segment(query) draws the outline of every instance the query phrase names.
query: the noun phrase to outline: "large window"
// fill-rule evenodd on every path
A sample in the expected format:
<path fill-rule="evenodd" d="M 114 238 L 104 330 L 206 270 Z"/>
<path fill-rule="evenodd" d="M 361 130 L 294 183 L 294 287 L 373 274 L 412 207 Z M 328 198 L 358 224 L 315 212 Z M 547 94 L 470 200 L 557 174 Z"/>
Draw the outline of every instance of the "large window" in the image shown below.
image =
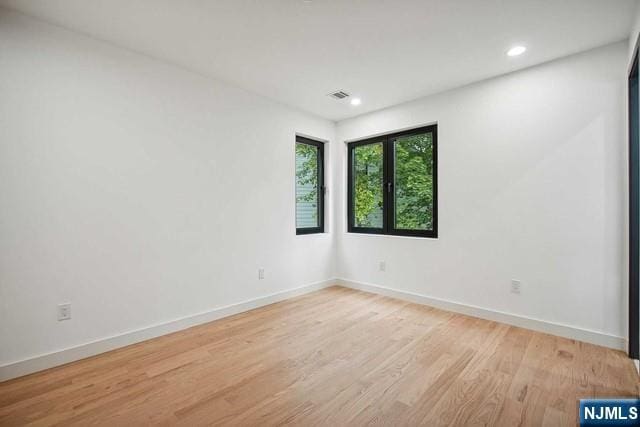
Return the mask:
<path fill-rule="evenodd" d="M 348 143 L 348 232 L 401 235 L 437 238 L 437 126 L 433 125 L 389 135 Z"/>
<path fill-rule="evenodd" d="M 296 136 L 296 234 L 303 234 L 320 233 L 324 232 L 324 147 L 323 143 L 299 136 Z"/>

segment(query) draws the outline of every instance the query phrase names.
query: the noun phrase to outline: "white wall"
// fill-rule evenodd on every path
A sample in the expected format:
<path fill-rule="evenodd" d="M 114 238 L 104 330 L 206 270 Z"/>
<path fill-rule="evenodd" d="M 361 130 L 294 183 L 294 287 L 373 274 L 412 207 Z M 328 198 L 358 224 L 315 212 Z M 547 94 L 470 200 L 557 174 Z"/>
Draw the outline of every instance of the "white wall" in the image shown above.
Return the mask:
<path fill-rule="evenodd" d="M 0 8 L 0 366 L 13 362 L 162 322 L 327 279 L 332 277 L 332 235 L 296 236 L 294 198 L 294 133 L 334 140 L 334 124 L 165 63 L 17 15 Z M 63 302 L 72 302 L 72 320 L 57 322 L 56 305 Z M 266 280 L 257 281 L 257 267 L 266 268 Z"/>
<path fill-rule="evenodd" d="M 345 194 L 336 195 L 337 240 L 339 250 L 337 272 L 342 278 L 588 330 L 616 337 L 626 337 L 625 285 L 623 281 L 624 224 L 626 167 L 624 121 L 626 45 L 625 41 L 515 73 L 338 123 L 337 141 L 347 141 L 406 128 L 438 122 L 439 148 L 439 239 L 427 239 L 351 234 L 346 232 Z M 335 181 L 344 182 L 346 148 L 339 144 Z M 522 280 L 521 296 L 510 293 L 510 279 Z M 378 272 L 378 261 L 386 261 L 386 272 Z"/>
<path fill-rule="evenodd" d="M 626 333 L 624 269 L 626 174 L 624 117 L 626 44 L 621 43 L 338 123 L 336 138 L 334 124 L 165 63 L 17 15 L 0 10 L 0 366 L 85 343 L 338 276 L 349 279 L 623 337 Z M 346 234 L 344 141 L 436 122 L 439 126 L 439 239 L 426 239 Z M 295 236 L 294 179 L 294 133 L 335 141 L 327 146 L 329 188 L 327 225 L 336 233 L 311 236 Z M 72 302 L 73 320 L 56 322 L 56 304 Z M 508 293 L 511 278 L 524 282 L 521 296 Z M 266 268 L 266 280 L 257 281 L 257 267 Z M 380 260 L 388 262 L 385 274 L 377 270 Z"/>

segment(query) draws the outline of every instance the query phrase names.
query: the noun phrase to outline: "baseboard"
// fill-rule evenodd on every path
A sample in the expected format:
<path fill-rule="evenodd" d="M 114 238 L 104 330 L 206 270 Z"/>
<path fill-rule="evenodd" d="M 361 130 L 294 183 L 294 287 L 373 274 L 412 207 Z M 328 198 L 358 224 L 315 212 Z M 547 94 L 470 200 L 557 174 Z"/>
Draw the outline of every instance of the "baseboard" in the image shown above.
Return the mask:
<path fill-rule="evenodd" d="M 619 350 L 625 350 L 627 345 L 625 338 L 604 333 L 527 317 L 446 300 L 394 289 L 372 284 L 345 279 L 336 279 L 336 283 L 342 286 L 391 297 L 467 315 L 503 323 L 550 334 Z"/>
<path fill-rule="evenodd" d="M 76 346 L 18 361 L 0 366 L 0 381 L 4 381 L 75 361 L 174 332 L 267 305 L 318 290 L 335 284 L 335 280 L 329 279 L 242 302 L 217 308 L 204 312 L 112 336 Z"/>
<path fill-rule="evenodd" d="M 4 381 L 75 361 L 198 325 L 254 309 L 338 284 L 345 287 L 361 290 L 485 319 L 599 345 L 619 350 L 626 349 L 626 338 L 575 327 L 455 302 L 367 283 L 344 279 L 330 279 L 234 304 L 221 307 L 208 311 L 116 335 L 87 343 L 0 366 L 0 381 Z M 639 365 L 635 360 L 636 369 Z"/>

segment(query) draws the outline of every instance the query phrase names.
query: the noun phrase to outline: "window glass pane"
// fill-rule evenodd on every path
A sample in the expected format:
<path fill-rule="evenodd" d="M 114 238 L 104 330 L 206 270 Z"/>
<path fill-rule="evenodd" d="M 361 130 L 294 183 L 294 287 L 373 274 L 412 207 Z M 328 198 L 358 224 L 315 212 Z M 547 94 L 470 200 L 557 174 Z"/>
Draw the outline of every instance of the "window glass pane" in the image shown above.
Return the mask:
<path fill-rule="evenodd" d="M 383 147 L 382 143 L 378 143 L 358 146 L 353 149 L 353 166 L 354 186 L 353 190 L 354 216 L 354 225 L 358 227 L 379 228 L 383 228 Z"/>
<path fill-rule="evenodd" d="M 314 146 L 302 143 L 296 143 L 296 228 L 312 228 L 319 227 L 318 206 L 318 148 Z"/>
<path fill-rule="evenodd" d="M 395 209 L 394 228 L 412 230 L 433 230 L 433 136 L 431 132 L 425 134 L 405 136 L 396 139 L 394 145 L 394 173 Z"/>

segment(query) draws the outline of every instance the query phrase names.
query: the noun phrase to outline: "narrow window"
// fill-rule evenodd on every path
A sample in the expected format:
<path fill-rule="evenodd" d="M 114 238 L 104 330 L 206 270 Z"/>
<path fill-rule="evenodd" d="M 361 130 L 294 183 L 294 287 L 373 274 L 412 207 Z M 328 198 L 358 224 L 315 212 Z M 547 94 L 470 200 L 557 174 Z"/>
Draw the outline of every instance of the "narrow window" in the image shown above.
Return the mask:
<path fill-rule="evenodd" d="M 348 232 L 400 235 L 437 238 L 437 126 L 433 125 L 389 135 L 350 143 L 348 147 Z"/>
<path fill-rule="evenodd" d="M 324 233 L 324 143 L 296 135 L 296 234 Z"/>

